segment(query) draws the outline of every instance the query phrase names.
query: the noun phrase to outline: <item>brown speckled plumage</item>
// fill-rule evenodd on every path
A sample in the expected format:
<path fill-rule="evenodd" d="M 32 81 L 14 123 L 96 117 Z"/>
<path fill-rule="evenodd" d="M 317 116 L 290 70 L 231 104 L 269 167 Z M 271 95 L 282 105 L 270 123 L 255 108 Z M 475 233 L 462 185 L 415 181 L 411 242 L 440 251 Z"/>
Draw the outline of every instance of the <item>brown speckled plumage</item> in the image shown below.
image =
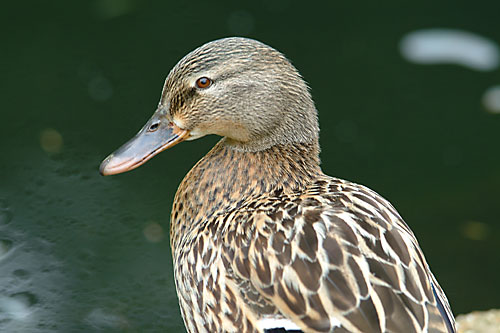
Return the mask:
<path fill-rule="evenodd" d="M 209 43 L 187 55 L 175 66 L 166 81 L 159 108 L 160 115 L 189 133 L 193 139 L 208 134 L 219 134 L 224 138 L 191 169 L 180 185 L 174 200 L 171 221 L 171 240 L 176 285 L 182 314 L 188 332 L 263 332 L 273 320 L 289 323 L 305 332 L 453 332 L 454 321 L 446 297 L 430 271 L 414 235 L 390 203 L 366 187 L 324 175 L 319 166 L 318 126 L 316 112 L 306 85 L 292 65 L 277 51 L 259 42 L 242 38 L 230 38 Z M 196 89 L 193 82 L 200 77 L 208 77 L 214 82 L 209 89 Z"/>

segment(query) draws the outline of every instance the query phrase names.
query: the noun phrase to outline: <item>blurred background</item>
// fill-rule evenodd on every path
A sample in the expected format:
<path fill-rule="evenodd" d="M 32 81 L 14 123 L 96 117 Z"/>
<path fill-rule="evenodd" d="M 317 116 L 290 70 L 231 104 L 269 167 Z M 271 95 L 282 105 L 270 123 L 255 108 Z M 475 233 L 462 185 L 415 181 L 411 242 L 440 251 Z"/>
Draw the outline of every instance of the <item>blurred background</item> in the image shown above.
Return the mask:
<path fill-rule="evenodd" d="M 175 190 L 186 172 L 219 138 L 211 137 L 173 147 L 137 170 L 118 176 L 102 178 L 97 171 L 101 160 L 135 134 L 155 110 L 166 74 L 182 56 L 205 42 L 227 36 L 246 36 L 258 39 L 285 53 L 309 83 L 320 115 L 323 171 L 332 175 L 367 185 L 390 200 L 413 229 L 433 270 L 447 294 L 455 314 L 499 307 L 500 241 L 500 75 L 499 60 L 500 26 L 498 1 L 424 1 L 344 2 L 332 1 L 256 0 L 251 2 L 102 0 L 82 1 L 23 1 L 2 2 L 0 69 L 1 76 L 0 147 L 0 332 L 176 332 L 184 330 L 176 299 L 169 242 L 169 214 Z"/>

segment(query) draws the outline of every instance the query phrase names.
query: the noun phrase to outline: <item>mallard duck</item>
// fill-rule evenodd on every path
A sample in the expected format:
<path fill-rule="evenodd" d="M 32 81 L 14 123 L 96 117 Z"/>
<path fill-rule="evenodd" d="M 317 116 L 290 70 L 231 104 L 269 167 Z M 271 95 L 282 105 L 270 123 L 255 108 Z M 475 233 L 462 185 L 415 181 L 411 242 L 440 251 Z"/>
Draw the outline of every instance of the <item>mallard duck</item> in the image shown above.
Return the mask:
<path fill-rule="evenodd" d="M 278 51 L 260 42 L 245 38 L 226 38 L 207 43 L 182 58 L 167 76 L 158 107 L 152 117 L 135 137 L 103 161 L 100 170 L 103 175 L 117 174 L 138 167 L 155 155 L 185 140 L 195 140 L 211 133 L 222 137 L 215 147 L 192 168 L 180 185 L 175 196 L 171 217 L 170 234 L 176 286 L 181 312 L 188 332 L 446 332 L 455 332 L 455 323 L 447 298 L 429 268 L 414 234 L 389 202 L 367 187 L 325 175 L 320 168 L 317 112 L 306 84 L 292 64 Z"/>

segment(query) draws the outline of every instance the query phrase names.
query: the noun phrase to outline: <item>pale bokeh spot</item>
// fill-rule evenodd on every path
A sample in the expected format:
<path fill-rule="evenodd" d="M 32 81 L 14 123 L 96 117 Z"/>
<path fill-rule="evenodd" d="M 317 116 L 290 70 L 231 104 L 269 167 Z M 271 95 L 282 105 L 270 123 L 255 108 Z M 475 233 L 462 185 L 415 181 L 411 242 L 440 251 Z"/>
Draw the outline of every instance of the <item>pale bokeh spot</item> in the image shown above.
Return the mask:
<path fill-rule="evenodd" d="M 164 231 L 161 225 L 155 222 L 151 222 L 143 229 L 143 233 L 145 237 L 148 241 L 153 243 L 157 243 L 163 240 L 164 236 Z"/>
<path fill-rule="evenodd" d="M 95 308 L 86 316 L 85 321 L 87 323 L 91 326 L 100 330 L 105 330 L 110 329 L 115 330 L 122 329 L 126 329 L 130 327 L 130 324 L 125 316 L 113 310 L 101 308 Z"/>
<path fill-rule="evenodd" d="M 134 0 L 97 0 L 94 4 L 94 10 L 96 15 L 100 18 L 104 20 L 112 19 L 118 17 L 122 16 L 134 11 L 138 5 L 138 1 Z"/>
<path fill-rule="evenodd" d="M 243 36 L 251 34 L 254 30 L 255 26 L 255 20 L 253 16 L 250 12 L 242 10 L 238 10 L 240 11 L 235 11 L 230 14 L 227 21 L 228 29 L 232 34 Z"/>
<path fill-rule="evenodd" d="M 40 138 L 40 143 L 43 150 L 48 153 L 57 153 L 61 152 L 63 145 L 63 139 L 60 133 L 54 129 L 48 128 L 41 131 Z"/>
<path fill-rule="evenodd" d="M 488 112 L 498 114 L 500 113 L 500 85 L 496 85 L 498 86 L 489 87 L 491 88 L 487 89 L 483 96 L 482 101 L 484 106 Z"/>
<path fill-rule="evenodd" d="M 88 92 L 90 97 L 94 100 L 98 102 L 104 102 L 108 100 L 112 97 L 113 93 L 113 87 L 110 81 L 106 77 L 99 75 L 95 75 L 97 76 L 92 77 L 88 83 Z"/>
<path fill-rule="evenodd" d="M 468 221 L 464 223 L 463 223 L 461 227 L 461 232 L 464 237 L 468 239 L 479 241 L 484 240 L 488 237 L 489 230 L 489 226 L 485 223 L 476 221 Z"/>

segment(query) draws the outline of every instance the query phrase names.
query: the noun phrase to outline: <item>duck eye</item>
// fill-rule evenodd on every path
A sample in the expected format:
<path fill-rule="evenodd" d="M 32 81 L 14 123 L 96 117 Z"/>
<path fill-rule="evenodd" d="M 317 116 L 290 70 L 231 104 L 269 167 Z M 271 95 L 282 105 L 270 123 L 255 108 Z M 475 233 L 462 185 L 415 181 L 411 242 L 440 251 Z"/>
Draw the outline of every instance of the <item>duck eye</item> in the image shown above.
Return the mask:
<path fill-rule="evenodd" d="M 212 80 L 206 77 L 202 77 L 198 79 L 197 78 L 196 85 L 197 87 L 203 89 L 207 88 L 212 84 Z"/>

